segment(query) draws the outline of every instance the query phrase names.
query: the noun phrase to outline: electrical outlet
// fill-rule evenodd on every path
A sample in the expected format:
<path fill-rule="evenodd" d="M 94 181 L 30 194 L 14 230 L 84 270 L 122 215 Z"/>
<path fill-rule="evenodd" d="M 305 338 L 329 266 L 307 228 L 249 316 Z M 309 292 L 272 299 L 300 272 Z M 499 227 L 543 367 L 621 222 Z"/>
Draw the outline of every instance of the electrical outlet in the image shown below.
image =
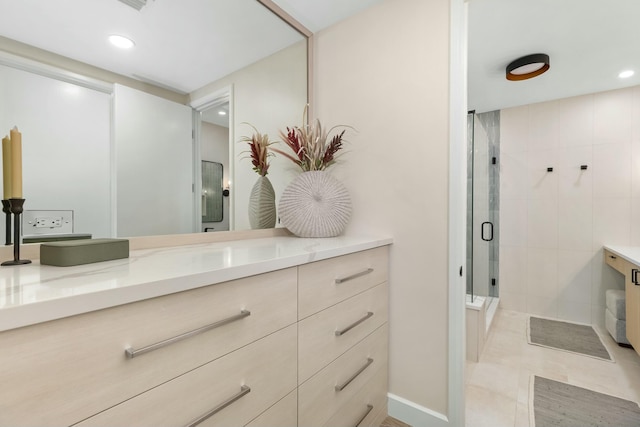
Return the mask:
<path fill-rule="evenodd" d="M 60 217 L 39 217 L 38 219 L 37 217 L 34 226 L 37 228 L 57 228 L 62 227 L 62 218 Z"/>
<path fill-rule="evenodd" d="M 56 234 L 74 234 L 73 221 L 73 210 L 24 210 L 23 214 L 22 229 L 22 235 L 25 237 Z"/>

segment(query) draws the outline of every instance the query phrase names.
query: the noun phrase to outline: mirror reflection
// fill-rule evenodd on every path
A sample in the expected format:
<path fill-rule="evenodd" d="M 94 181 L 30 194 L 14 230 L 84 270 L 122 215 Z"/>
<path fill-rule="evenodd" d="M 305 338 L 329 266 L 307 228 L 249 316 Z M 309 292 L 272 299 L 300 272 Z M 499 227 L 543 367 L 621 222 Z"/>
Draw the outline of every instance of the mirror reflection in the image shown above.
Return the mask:
<path fill-rule="evenodd" d="M 133 28 L 142 40 L 154 40 L 149 45 L 162 48 L 162 60 L 178 66 L 160 66 L 147 50 L 139 59 L 134 50 L 147 45 L 141 42 L 123 57 L 111 51 L 98 60 L 89 55 L 81 58 L 77 52 L 102 49 L 91 45 L 95 32 L 107 19 L 96 19 L 95 8 L 77 0 L 77 7 L 56 12 L 50 2 L 32 0 L 18 3 L 0 0 L 0 10 L 12 9 L 13 22 L 0 28 L 0 131 L 6 132 L 16 124 L 23 135 L 23 162 L 25 209 L 38 211 L 73 210 L 73 233 L 90 234 L 94 237 L 124 237 L 204 231 L 211 223 L 203 214 L 202 161 L 222 163 L 222 185 L 229 195 L 222 200 L 222 221 L 212 227 L 216 230 L 249 229 L 247 209 L 249 192 L 256 178 L 249 162 L 241 158 L 245 148 L 235 141 L 250 132 L 247 122 L 275 138 L 280 128 L 300 123 L 307 98 L 306 39 L 255 0 L 192 0 L 181 2 L 179 14 L 169 2 L 149 2 L 139 12 L 115 0 L 97 2 L 96 8 L 119 10 L 114 21 L 120 29 Z M 274 163 L 271 177 L 278 196 L 293 176 L 291 169 Z M 86 37 L 65 37 L 63 19 L 81 23 Z M 212 123 L 206 116 L 209 110 L 216 114 L 220 108 L 226 109 L 226 125 Z M 183 73 L 163 74 L 162 69 L 197 70 L 198 78 Z M 154 28 L 166 13 L 172 16 L 174 26 L 160 25 L 161 32 Z M 175 37 L 184 33 L 188 35 L 182 42 L 160 43 L 167 36 Z M 220 39 L 233 27 L 235 36 L 222 47 Z M 181 32 L 166 29 L 185 25 L 193 30 Z M 56 30 L 56 35 L 42 26 L 47 19 Z M 218 141 L 213 147 L 209 141 L 215 134 Z M 185 60 L 184 51 L 196 54 Z M 222 19 L 226 23 L 216 26 L 213 21 Z M 193 40 L 193 32 L 200 33 L 200 39 Z M 253 33 L 248 27 L 262 29 Z"/>
<path fill-rule="evenodd" d="M 213 105 L 201 112 L 201 119 L 199 136 L 202 164 L 208 163 L 219 164 L 222 175 L 218 184 L 221 192 L 226 191 L 226 196 L 220 194 L 219 199 L 221 205 L 220 220 L 214 222 L 207 207 L 202 208 L 202 223 L 203 231 L 225 231 L 230 229 L 229 158 L 230 133 L 229 128 L 229 103 L 225 96 L 219 105 Z M 210 191 L 203 165 L 202 186 L 202 192 L 208 196 Z M 206 198 L 201 202 L 206 204 Z"/>

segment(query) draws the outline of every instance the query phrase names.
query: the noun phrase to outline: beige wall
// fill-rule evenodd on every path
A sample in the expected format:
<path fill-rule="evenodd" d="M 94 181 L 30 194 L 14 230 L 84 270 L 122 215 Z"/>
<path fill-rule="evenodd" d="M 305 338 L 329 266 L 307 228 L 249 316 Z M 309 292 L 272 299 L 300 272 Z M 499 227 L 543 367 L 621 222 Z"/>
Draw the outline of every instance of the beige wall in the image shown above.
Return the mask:
<path fill-rule="evenodd" d="M 349 135 L 343 162 L 329 170 L 344 182 L 352 196 L 355 211 L 346 233 L 386 233 L 394 238 L 391 254 L 390 289 L 390 392 L 435 412 L 447 415 L 448 371 L 448 274 L 448 195 L 449 153 L 448 149 L 449 103 L 449 0 L 389 0 L 315 35 L 314 102 L 316 114 L 326 125 L 349 124 L 359 131 Z"/>

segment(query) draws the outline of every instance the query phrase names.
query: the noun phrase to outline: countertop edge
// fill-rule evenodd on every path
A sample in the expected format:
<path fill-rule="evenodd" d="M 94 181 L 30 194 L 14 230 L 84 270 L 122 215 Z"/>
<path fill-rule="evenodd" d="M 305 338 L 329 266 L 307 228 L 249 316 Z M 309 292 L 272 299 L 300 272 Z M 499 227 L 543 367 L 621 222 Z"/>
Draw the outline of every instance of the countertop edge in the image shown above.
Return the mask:
<path fill-rule="evenodd" d="M 126 304 L 229 281 L 297 266 L 313 262 L 393 244 L 393 238 L 371 238 L 326 249 L 310 249 L 306 252 L 235 266 L 160 280 L 156 280 L 125 287 L 98 291 L 69 296 L 0 309 L 0 331 L 9 330 Z M 242 242 L 228 242 L 227 245 L 242 244 Z"/>

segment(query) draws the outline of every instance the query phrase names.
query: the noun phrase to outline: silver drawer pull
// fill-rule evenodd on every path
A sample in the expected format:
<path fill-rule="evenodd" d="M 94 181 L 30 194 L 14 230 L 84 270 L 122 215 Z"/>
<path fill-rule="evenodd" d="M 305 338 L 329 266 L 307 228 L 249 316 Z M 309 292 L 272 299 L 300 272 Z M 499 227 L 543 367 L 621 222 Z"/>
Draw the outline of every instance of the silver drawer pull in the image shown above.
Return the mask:
<path fill-rule="evenodd" d="M 375 361 L 371 358 L 367 358 L 367 363 L 363 366 L 353 375 L 346 381 L 343 384 L 335 386 L 335 391 L 337 392 L 341 391 L 345 388 L 355 379 L 368 367 Z"/>
<path fill-rule="evenodd" d="M 369 404 L 367 405 L 367 409 L 363 416 L 362 416 L 354 426 L 355 427 L 359 427 L 360 425 L 373 409 L 373 405 Z"/>
<path fill-rule="evenodd" d="M 372 312 L 367 312 L 367 314 L 362 318 L 352 324 L 341 330 L 336 330 L 335 333 L 336 336 L 340 336 L 346 333 L 358 325 L 374 315 L 374 313 Z"/>
<path fill-rule="evenodd" d="M 187 424 L 186 427 L 194 427 L 198 425 L 212 416 L 241 398 L 247 394 L 251 391 L 250 387 L 243 385 L 241 388 L 240 392 L 229 398 L 214 408 Z"/>
<path fill-rule="evenodd" d="M 243 310 L 238 314 L 227 318 L 191 331 L 182 334 L 141 348 L 136 350 L 131 347 L 125 349 L 126 357 L 130 359 L 183 340 L 199 334 L 219 327 L 251 315 L 251 311 Z"/>
<path fill-rule="evenodd" d="M 335 284 L 340 284 L 354 279 L 371 273 L 375 270 L 373 268 L 369 268 L 365 270 L 343 278 L 339 278 L 335 279 Z"/>

